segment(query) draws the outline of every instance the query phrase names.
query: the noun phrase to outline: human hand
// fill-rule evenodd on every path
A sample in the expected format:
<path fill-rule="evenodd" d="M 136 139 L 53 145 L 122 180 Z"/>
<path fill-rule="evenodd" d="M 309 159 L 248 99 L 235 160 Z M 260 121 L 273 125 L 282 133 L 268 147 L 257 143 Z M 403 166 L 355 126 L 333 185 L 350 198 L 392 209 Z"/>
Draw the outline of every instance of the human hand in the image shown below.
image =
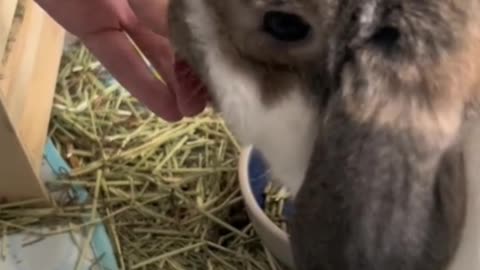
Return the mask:
<path fill-rule="evenodd" d="M 78 37 L 84 44 L 119 82 L 123 86 L 151 110 L 162 118 L 168 121 L 178 121 L 184 116 L 193 116 L 201 112 L 207 104 L 208 96 L 205 88 L 186 63 L 174 57 L 173 53 L 168 40 L 167 25 L 167 12 L 168 0 L 131 0 L 132 7 L 127 0 L 35 0 L 39 5 L 54 19 L 68 31 Z M 161 75 L 165 83 L 157 79 L 145 64 L 126 34 L 131 38 Z M 156 26 L 154 31 L 148 26 Z M 133 11 L 133 6 L 138 14 Z"/>

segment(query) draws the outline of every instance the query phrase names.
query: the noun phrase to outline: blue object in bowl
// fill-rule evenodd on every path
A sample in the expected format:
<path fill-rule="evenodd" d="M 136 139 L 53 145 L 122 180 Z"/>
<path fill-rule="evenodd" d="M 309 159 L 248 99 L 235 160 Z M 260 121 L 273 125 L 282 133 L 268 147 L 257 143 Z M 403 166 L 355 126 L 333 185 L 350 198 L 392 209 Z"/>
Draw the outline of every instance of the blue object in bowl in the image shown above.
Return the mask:
<path fill-rule="evenodd" d="M 270 175 L 268 172 L 268 166 L 263 157 L 261 153 L 257 150 L 253 148 L 250 158 L 248 166 L 249 181 L 252 191 L 254 197 L 257 203 L 262 210 L 266 209 L 265 208 L 265 201 L 266 197 L 264 192 L 267 185 L 270 180 Z M 289 199 L 284 205 L 283 213 L 283 217 L 290 218 L 293 213 L 293 204 Z"/>

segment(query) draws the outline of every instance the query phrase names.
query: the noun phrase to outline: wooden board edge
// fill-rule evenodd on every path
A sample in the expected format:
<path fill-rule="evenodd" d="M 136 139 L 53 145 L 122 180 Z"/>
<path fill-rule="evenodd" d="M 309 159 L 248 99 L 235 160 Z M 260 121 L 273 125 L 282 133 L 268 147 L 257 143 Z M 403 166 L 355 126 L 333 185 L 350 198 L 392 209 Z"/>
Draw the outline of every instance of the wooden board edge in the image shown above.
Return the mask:
<path fill-rule="evenodd" d="M 27 95 L 24 102 L 24 109 L 17 125 L 18 133 L 21 141 L 24 145 L 30 158 L 33 167 L 37 174 L 39 173 L 43 156 L 44 147 L 47 140 L 47 136 L 53 102 L 63 49 L 65 34 L 65 30 L 44 12 L 45 20 L 41 32 L 42 37 L 38 45 L 38 52 L 35 59 L 35 63 L 31 78 L 26 86 Z"/>
<path fill-rule="evenodd" d="M 18 124 L 24 113 L 25 107 L 24 101 L 28 99 L 28 93 L 31 91 L 29 83 L 31 80 L 36 65 L 43 65 L 35 61 L 37 55 L 44 53 L 39 50 L 39 43 L 44 39 L 42 31 L 47 18 L 41 8 L 35 3 L 31 4 L 29 12 L 30 17 L 25 19 L 24 25 L 18 38 L 27 43 L 22 46 L 15 47 L 13 52 L 14 59 L 11 61 L 17 61 L 16 69 L 12 70 L 10 74 L 11 77 L 9 87 L 6 94 L 6 106 L 12 122 L 18 130 L 17 122 Z"/>
<path fill-rule="evenodd" d="M 50 205 L 49 195 L 44 185 L 39 180 L 38 176 L 33 170 L 15 130 L 9 119 L 2 101 L 0 99 L 0 139 L 0 150 L 5 154 L 0 155 L 0 201 L 13 202 L 34 199 L 39 199 L 39 205 Z"/>

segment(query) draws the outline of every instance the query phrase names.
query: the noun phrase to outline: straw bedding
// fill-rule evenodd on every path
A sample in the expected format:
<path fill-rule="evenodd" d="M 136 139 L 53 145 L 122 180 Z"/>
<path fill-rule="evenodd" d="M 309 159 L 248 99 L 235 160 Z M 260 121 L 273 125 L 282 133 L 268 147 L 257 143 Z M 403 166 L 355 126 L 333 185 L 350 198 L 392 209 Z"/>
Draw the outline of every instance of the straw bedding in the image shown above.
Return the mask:
<path fill-rule="evenodd" d="M 80 230 L 91 239 L 94 226 L 102 221 L 113 244 L 120 269 L 283 269 L 262 245 L 246 215 L 237 180 L 237 166 L 239 146 L 219 116 L 208 110 L 197 117 L 170 124 L 163 121 L 147 110 L 116 83 L 89 52 L 83 47 L 78 45 L 65 52 L 60 70 L 49 132 L 58 150 L 72 169 L 69 174 L 60 175 L 58 180 L 49 182 L 48 187 L 55 196 L 55 207 L 37 209 L 30 206 L 34 201 L 0 205 L 0 232 L 7 240 L 10 233 L 23 232 L 35 235 L 38 241 L 51 234 Z M 274 220 L 278 212 L 278 204 L 267 211 Z M 84 201 L 80 200 L 80 188 L 85 189 L 90 197 Z M 50 226 L 53 230 L 49 233 L 40 232 L 39 226 Z M 79 263 L 95 265 L 99 260 L 85 262 L 79 259 Z M 0 257 L 7 252 L 6 247 L 0 247 Z"/>

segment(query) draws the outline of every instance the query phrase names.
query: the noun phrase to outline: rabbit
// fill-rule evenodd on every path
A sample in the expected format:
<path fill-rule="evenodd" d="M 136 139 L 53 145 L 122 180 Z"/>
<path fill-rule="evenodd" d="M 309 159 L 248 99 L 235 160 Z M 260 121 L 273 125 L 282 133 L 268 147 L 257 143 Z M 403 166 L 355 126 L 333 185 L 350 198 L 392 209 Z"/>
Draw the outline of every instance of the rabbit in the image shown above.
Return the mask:
<path fill-rule="evenodd" d="M 169 7 L 170 38 L 177 54 L 186 60 L 205 83 L 213 98 L 213 106 L 220 112 L 236 138 L 243 144 L 252 144 L 263 154 L 275 179 L 290 191 L 295 205 L 295 213 L 290 221 L 289 230 L 297 270 L 447 270 L 456 252 L 464 228 L 467 196 L 462 147 L 465 123 L 477 116 L 477 105 L 480 88 L 479 74 L 480 36 L 477 16 L 480 0 L 194 0 L 174 0 Z"/>

